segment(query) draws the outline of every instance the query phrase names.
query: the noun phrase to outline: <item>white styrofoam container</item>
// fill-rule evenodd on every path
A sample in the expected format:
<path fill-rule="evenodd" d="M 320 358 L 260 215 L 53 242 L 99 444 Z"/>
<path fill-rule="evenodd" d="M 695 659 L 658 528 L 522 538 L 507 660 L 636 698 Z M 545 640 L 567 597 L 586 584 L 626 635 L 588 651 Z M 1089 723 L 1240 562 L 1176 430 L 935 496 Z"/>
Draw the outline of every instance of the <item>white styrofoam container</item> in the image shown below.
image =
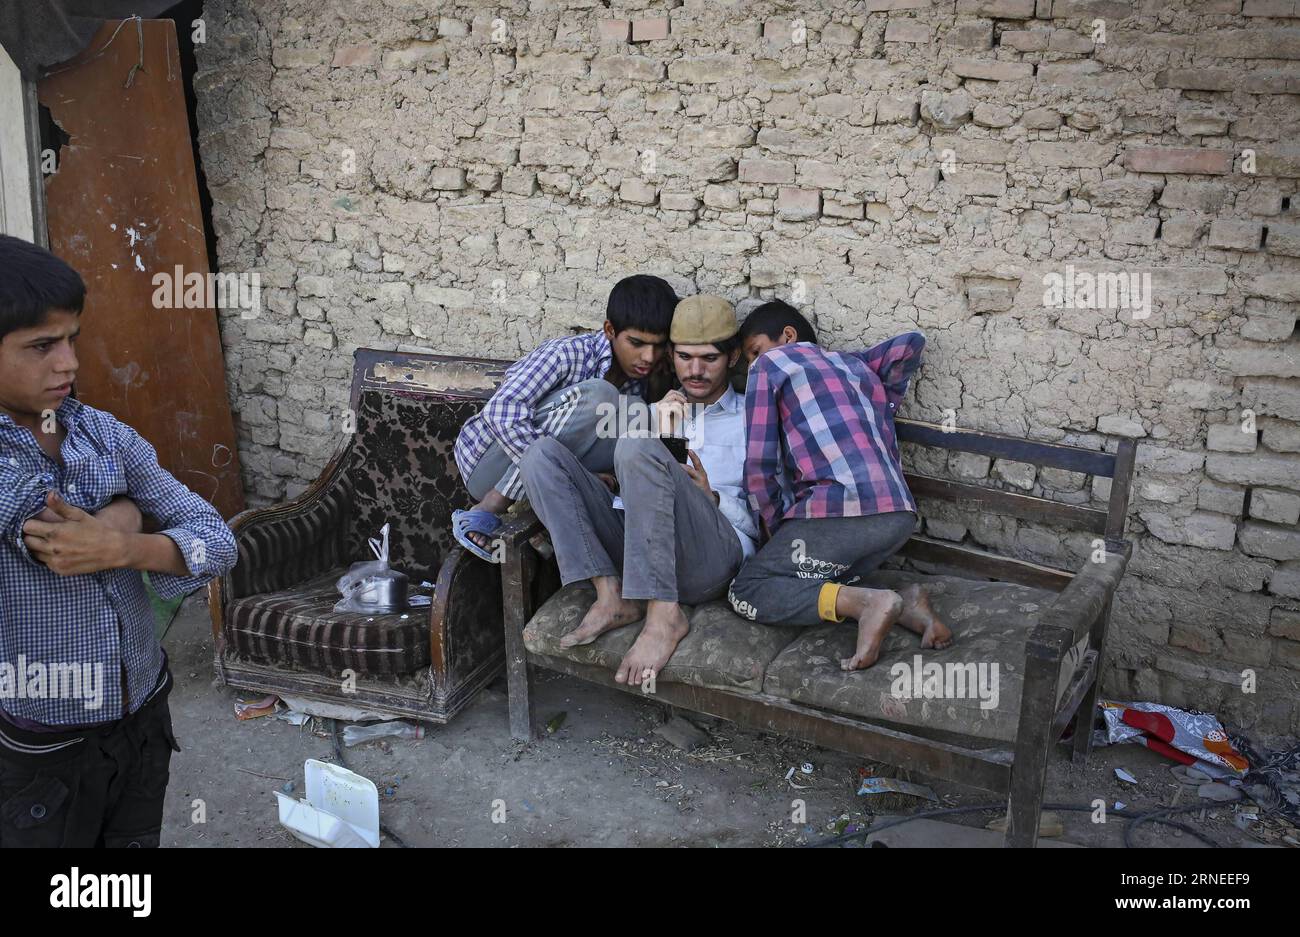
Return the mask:
<path fill-rule="evenodd" d="M 299 800 L 277 791 L 280 822 L 299 839 L 317 847 L 338 848 L 377 848 L 379 844 L 379 802 L 377 788 L 372 781 L 345 768 L 308 758 L 305 763 L 306 798 Z"/>

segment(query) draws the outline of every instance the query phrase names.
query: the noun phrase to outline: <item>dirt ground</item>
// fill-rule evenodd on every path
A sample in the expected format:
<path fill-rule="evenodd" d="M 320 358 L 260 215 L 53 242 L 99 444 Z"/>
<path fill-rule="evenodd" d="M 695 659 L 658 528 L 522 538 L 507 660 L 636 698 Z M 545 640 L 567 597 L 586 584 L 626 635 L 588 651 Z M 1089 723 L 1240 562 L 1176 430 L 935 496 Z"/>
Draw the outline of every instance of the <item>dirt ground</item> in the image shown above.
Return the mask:
<path fill-rule="evenodd" d="M 376 782 L 381 794 L 381 821 L 410 846 L 794 846 L 871 825 L 873 813 L 856 793 L 860 769 L 878 767 L 857 757 L 693 716 L 712 743 L 685 753 L 653 733 L 666 717 L 664 705 L 545 671 L 536 677 L 535 709 L 543 723 L 565 714 L 559 730 L 527 745 L 510 739 L 504 677 L 485 691 L 447 727 L 428 725 L 425 739 L 376 741 L 345 750 L 348 766 Z M 163 845 L 195 847 L 305 846 L 279 826 L 274 792 L 289 782 L 302 797 L 304 759 L 334 760 L 332 741 L 318 720 L 300 727 L 271 717 L 236 721 L 233 690 L 214 686 L 207 608 L 198 595 L 187 602 L 164 639 L 177 683 L 170 702 L 182 752 L 174 757 L 163 826 Z M 1166 760 L 1135 744 L 1098 749 L 1085 769 L 1074 769 L 1061 745 L 1049 761 L 1047 801 L 1089 806 L 1096 799 L 1141 811 L 1171 805 L 1179 787 Z M 1233 809 L 1212 804 L 1181 819 L 1223 846 L 1275 845 L 1292 828 L 1257 822 L 1245 833 L 1233 825 Z M 1063 841 L 1093 847 L 1122 845 L 1123 820 L 1094 824 L 1090 813 L 1065 813 Z M 925 809 L 995 802 L 990 793 L 912 776 L 933 786 L 942 801 Z M 1136 834 L 1139 846 L 1200 846 L 1192 836 L 1149 824 Z M 981 829 L 998 811 L 943 818 L 952 823 Z M 805 822 L 791 822 L 798 799 L 806 804 Z M 1117 766 L 1134 774 L 1137 785 L 1118 780 Z M 195 823 L 196 799 L 204 802 L 205 822 Z"/>

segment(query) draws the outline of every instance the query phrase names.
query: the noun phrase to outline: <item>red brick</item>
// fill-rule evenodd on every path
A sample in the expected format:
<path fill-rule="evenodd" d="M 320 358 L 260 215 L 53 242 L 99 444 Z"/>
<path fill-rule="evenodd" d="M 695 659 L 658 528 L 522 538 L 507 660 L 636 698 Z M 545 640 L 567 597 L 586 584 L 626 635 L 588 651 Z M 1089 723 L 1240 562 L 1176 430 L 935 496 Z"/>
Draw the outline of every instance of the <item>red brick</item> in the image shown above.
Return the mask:
<path fill-rule="evenodd" d="M 631 22 L 627 20 L 615 20 L 608 19 L 599 21 L 599 37 L 602 42 L 628 42 L 630 38 Z"/>
<path fill-rule="evenodd" d="M 1233 162 L 1233 152 L 1225 149 L 1144 147 L 1127 150 L 1123 162 L 1130 171 L 1138 172 L 1215 175 L 1227 174 L 1231 169 Z"/>
<path fill-rule="evenodd" d="M 332 63 L 332 67 L 368 66 L 374 66 L 378 64 L 378 53 L 376 47 L 369 45 L 347 45 L 336 48 Z"/>
<path fill-rule="evenodd" d="M 632 41 L 637 42 L 667 39 L 669 35 L 669 19 L 665 17 L 650 18 L 632 20 Z"/>

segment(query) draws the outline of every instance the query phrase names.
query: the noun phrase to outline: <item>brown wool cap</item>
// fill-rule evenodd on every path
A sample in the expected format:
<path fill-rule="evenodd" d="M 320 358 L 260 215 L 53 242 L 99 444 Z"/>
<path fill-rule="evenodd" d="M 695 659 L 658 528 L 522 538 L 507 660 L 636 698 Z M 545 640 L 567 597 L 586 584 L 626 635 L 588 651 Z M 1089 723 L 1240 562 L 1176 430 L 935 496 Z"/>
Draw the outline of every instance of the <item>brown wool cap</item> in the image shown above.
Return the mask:
<path fill-rule="evenodd" d="M 701 294 L 682 299 L 675 308 L 670 329 L 670 339 L 673 343 L 690 345 L 715 343 L 732 337 L 738 333 L 739 327 L 733 306 L 726 299 L 715 295 Z"/>

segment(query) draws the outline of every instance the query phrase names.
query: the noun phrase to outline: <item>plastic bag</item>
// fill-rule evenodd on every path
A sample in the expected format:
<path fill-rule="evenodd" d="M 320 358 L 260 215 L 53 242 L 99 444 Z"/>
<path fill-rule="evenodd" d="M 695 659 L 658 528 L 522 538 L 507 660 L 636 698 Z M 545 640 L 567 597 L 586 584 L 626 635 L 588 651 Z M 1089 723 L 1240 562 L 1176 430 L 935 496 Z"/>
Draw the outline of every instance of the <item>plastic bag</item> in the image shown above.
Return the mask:
<path fill-rule="evenodd" d="M 404 611 L 407 606 L 407 591 L 408 583 L 406 575 L 389 567 L 389 525 L 385 524 L 381 531 L 381 539 L 371 538 L 368 542 L 377 559 L 354 564 L 336 583 L 343 598 L 334 605 L 334 612 L 372 612 L 388 613 Z"/>

